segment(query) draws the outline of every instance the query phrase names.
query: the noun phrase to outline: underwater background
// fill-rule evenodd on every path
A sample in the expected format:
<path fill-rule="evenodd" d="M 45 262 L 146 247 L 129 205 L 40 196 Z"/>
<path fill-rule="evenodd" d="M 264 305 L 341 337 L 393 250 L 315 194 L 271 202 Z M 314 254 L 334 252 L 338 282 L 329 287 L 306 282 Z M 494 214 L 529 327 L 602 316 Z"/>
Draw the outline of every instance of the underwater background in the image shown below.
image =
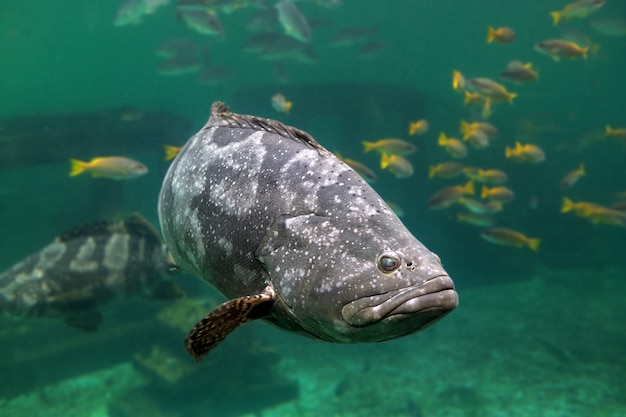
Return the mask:
<path fill-rule="evenodd" d="M 379 179 L 371 186 L 394 206 L 414 235 L 441 258 L 459 293 L 459 308 L 426 331 L 381 344 L 338 345 L 306 339 L 257 321 L 238 330 L 197 366 L 184 352 L 182 340 L 196 321 L 225 298 L 199 279 L 179 272 L 174 277 L 187 295 L 173 302 L 139 297 L 107 305 L 102 311 L 104 321 L 96 332 L 83 332 L 52 319 L 0 317 L 0 416 L 321 416 L 626 416 L 626 213 L 626 54 L 626 2 L 612 0 L 580 13 L 555 25 L 549 12 L 565 9 L 568 1 L 521 1 L 311 0 L 294 2 L 310 27 L 310 39 L 298 39 L 277 17 L 276 1 L 147 0 L 50 2 L 3 1 L 0 7 L 0 270 L 4 271 L 45 246 L 67 229 L 97 221 L 119 221 L 137 211 L 157 227 L 157 198 L 167 167 L 163 146 L 180 146 L 206 123 L 212 102 L 225 101 L 234 112 L 272 118 L 307 131 L 329 150 L 370 166 Z M 500 133 L 484 147 L 468 145 L 467 157 L 455 160 L 464 166 L 503 170 L 515 197 L 493 216 L 494 224 L 542 241 L 535 252 L 522 241 L 492 242 L 482 238 L 484 228 L 457 220 L 466 210 L 457 200 L 441 210 L 429 206 L 429 199 L 442 188 L 467 183 L 470 170 L 454 178 L 429 178 L 429 167 L 453 159 L 437 142 L 441 132 L 460 139 L 459 122 L 489 121 Z M 150 169 L 145 175 L 118 181 L 84 174 L 70 178 L 70 158 L 83 160 L 119 154 L 142 162 Z M 419 148 L 409 157 L 414 173 L 402 179 L 380 166 L 380 154 L 364 151 L 362 143 L 384 138 L 403 138 Z M 485 112 L 484 91 L 452 87 L 454 69 L 468 79 L 487 77 L 518 95 L 511 102 L 494 98 Z M 587 55 L 557 60 L 536 51 L 537 42 L 559 38 L 585 49 Z M 529 83 L 515 83 L 500 76 L 513 60 L 531 63 L 539 78 Z M 518 143 L 537 145 L 545 154 L 545 161 L 530 164 L 504 155 Z M 488 26 L 513 28 L 514 41 L 486 42 Z M 409 135 L 409 123 L 425 118 L 430 128 L 422 135 Z M 561 188 L 563 177 L 583 164 L 585 174 Z M 184 4 L 203 10 L 202 20 L 184 17 Z M 289 110 L 271 103 L 277 92 L 293 103 Z M 466 91 L 484 102 L 464 104 Z M 564 211 L 566 198 L 583 206 Z M 475 197 L 479 200 L 483 185 L 477 180 Z"/>

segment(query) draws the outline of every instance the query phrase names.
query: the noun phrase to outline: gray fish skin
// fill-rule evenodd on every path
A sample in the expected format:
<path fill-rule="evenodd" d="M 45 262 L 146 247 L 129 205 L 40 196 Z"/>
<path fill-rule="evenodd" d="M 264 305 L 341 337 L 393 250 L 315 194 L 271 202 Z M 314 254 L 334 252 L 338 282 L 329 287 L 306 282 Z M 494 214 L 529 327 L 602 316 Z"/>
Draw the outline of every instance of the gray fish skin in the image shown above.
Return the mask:
<path fill-rule="evenodd" d="M 187 142 L 172 164 L 164 180 L 159 199 L 159 217 L 165 242 L 178 266 L 212 284 L 230 299 L 260 294 L 263 299 L 273 299 L 270 311 L 264 318 L 282 328 L 329 341 L 345 343 L 382 341 L 405 335 L 424 328 L 453 310 L 459 302 L 453 283 L 436 256 L 415 238 L 375 191 L 351 168 L 325 149 L 306 133 L 271 120 L 234 114 L 222 103 L 215 103 L 208 123 Z M 380 271 L 379 262 L 387 255 L 398 260 L 398 268 L 388 273 Z M 207 329 L 205 322 L 195 326 Z"/>
<path fill-rule="evenodd" d="M 13 317 L 66 318 L 94 311 L 104 304 L 142 294 L 148 295 L 162 283 L 167 276 L 166 259 L 166 250 L 157 231 L 144 219 L 136 215 L 122 222 L 108 224 L 104 223 L 89 225 L 66 232 L 38 252 L 29 256 L 0 275 L 0 313 Z"/>

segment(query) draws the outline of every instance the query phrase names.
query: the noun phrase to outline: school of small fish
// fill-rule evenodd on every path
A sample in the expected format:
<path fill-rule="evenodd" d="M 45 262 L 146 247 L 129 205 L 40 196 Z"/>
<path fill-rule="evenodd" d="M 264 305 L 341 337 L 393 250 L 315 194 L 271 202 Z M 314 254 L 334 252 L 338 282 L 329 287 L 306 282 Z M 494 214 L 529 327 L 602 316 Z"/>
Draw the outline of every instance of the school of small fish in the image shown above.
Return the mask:
<path fill-rule="evenodd" d="M 529 170 L 546 160 L 546 152 L 532 137 L 502 138 L 499 130 L 490 120 L 500 106 L 513 106 L 516 101 L 525 99 L 522 88 L 529 83 L 540 83 L 539 70 L 535 63 L 509 57 L 495 76 L 479 74 L 469 76 L 457 69 L 452 69 L 452 89 L 461 94 L 465 105 L 478 107 L 466 120 L 461 120 L 458 133 L 447 127 L 437 129 L 435 142 L 448 157 L 445 161 L 431 163 L 427 173 L 430 180 L 465 178 L 455 185 L 443 187 L 429 198 L 426 204 L 430 209 L 462 208 L 455 218 L 460 222 L 484 228 L 480 236 L 490 243 L 538 250 L 541 239 L 528 237 L 522 233 L 499 224 L 497 217 L 510 204 L 524 204 L 516 201 L 515 191 L 505 184 L 510 180 L 505 168 L 511 164 L 527 164 Z M 238 46 L 241 51 L 263 61 L 272 61 L 278 81 L 287 82 L 290 77 L 284 63 L 288 61 L 308 64 L 317 62 L 314 46 L 318 29 L 326 24 L 307 17 L 306 11 L 313 7 L 332 9 L 343 5 L 343 0 L 176 0 L 176 18 L 194 32 L 222 41 L 228 40 L 229 27 L 222 24 L 222 18 L 245 9 L 255 11 L 245 28 L 251 34 L 243 45 Z M 626 22 L 618 16 L 596 16 L 596 12 L 605 6 L 606 0 L 579 0 L 564 5 L 558 10 L 546 9 L 545 26 L 550 29 L 550 22 L 562 34 L 546 39 L 538 39 L 527 48 L 550 58 L 554 65 L 564 60 L 587 60 L 597 54 L 599 46 L 567 23 L 574 19 L 587 19 L 592 29 L 607 36 L 618 37 L 626 35 Z M 433 126 L 424 118 L 417 114 L 414 120 L 407 120 L 406 137 L 361 138 L 363 159 L 374 153 L 379 160 L 381 174 L 361 161 L 337 155 L 370 183 L 378 182 L 380 175 L 389 175 L 400 180 L 415 176 L 416 143 L 432 140 Z M 236 74 L 235 70 L 216 65 L 207 45 L 183 39 L 171 39 L 158 46 L 155 52 L 162 60 L 156 72 L 167 77 L 198 73 L 198 82 L 215 85 Z M 371 59 L 387 46 L 379 35 L 377 25 L 339 27 L 325 44 L 334 48 L 352 48 L 353 56 Z M 589 219 L 592 223 L 626 227 L 625 203 L 620 199 L 611 207 L 589 202 L 573 202 L 564 196 L 562 212 Z M 87 170 L 94 176 L 113 178 L 131 178 L 148 172 L 146 167 L 114 158 L 96 158 L 88 163 L 72 161 L 72 176 Z M 113 24 L 117 26 L 134 25 L 166 4 L 169 0 L 123 0 Z M 486 29 L 486 47 L 498 54 L 510 44 L 527 39 L 528 33 L 512 27 L 489 25 Z M 568 192 L 588 173 L 582 160 L 579 165 L 553 181 L 557 191 Z M 502 148 L 500 160 L 493 160 L 493 166 L 474 166 L 468 163 L 476 152 L 493 147 L 497 138 Z M 289 116 L 296 101 L 277 90 L 267 103 L 278 113 Z M 604 125 L 604 137 L 626 142 L 626 127 Z M 165 144 L 165 160 L 173 159 L 181 149 Z M 539 200 L 533 195 L 527 203 L 532 210 L 538 207 Z M 403 209 L 391 203 L 397 213 L 402 215 Z M 296 112 L 302 109 L 296 104 Z"/>

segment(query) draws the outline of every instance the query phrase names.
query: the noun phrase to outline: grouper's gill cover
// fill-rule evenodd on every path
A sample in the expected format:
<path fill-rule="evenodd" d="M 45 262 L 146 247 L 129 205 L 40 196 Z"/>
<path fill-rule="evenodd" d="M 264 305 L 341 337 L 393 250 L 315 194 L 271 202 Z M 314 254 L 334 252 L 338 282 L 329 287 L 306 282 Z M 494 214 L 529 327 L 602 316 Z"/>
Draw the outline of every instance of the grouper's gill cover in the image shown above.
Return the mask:
<path fill-rule="evenodd" d="M 307 133 L 272 120 L 235 114 L 223 103 L 214 103 L 208 123 L 190 139 L 174 161 L 164 180 L 159 200 L 159 216 L 165 241 L 177 265 L 214 285 L 230 299 L 199 322 L 185 339 L 188 352 L 198 360 L 238 326 L 254 318 L 264 318 L 283 328 L 330 341 L 345 343 L 383 341 L 417 331 L 431 324 L 456 307 L 458 300 L 452 281 L 442 267 L 440 260 L 414 237 L 372 188 L 354 171 L 319 144 Z"/>

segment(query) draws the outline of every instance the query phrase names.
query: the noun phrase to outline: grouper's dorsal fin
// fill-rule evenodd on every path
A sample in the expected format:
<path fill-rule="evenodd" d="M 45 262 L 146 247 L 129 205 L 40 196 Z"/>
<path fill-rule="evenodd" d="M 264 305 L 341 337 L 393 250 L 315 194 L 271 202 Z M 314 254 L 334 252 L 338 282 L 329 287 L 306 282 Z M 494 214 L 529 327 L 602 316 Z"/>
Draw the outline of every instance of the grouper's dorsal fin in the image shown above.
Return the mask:
<path fill-rule="evenodd" d="M 236 298 L 223 303 L 197 323 L 189 333 L 185 339 L 185 348 L 189 355 L 192 356 L 197 363 L 210 351 L 218 345 L 224 338 L 238 327 L 252 320 L 268 316 L 276 296 L 272 287 L 268 285 L 262 293 L 253 295 Z"/>
<path fill-rule="evenodd" d="M 141 215 L 138 213 L 133 213 L 130 217 L 123 221 L 120 226 L 124 227 L 127 232 L 132 236 L 145 238 L 150 241 L 161 242 L 161 236 L 151 223 Z"/>
<path fill-rule="evenodd" d="M 106 235 L 110 235 L 116 233 L 125 232 L 134 236 L 147 238 L 161 242 L 160 235 L 156 230 L 147 220 L 137 213 L 124 220 L 116 222 L 104 221 L 96 222 L 74 227 L 62 233 L 58 238 L 60 241 L 65 242 L 76 239 Z"/>
<path fill-rule="evenodd" d="M 211 116 L 208 122 L 203 129 L 207 129 L 213 127 L 227 127 L 260 130 L 272 133 L 301 142 L 323 153 L 330 153 L 325 148 L 314 139 L 311 135 L 304 131 L 290 126 L 285 125 L 275 120 L 255 116 L 232 113 L 229 107 L 224 102 L 214 102 L 211 108 Z"/>
<path fill-rule="evenodd" d="M 111 234 L 110 228 L 111 222 L 101 221 L 99 222 L 95 222 L 74 227 L 70 229 L 63 232 L 58 238 L 60 241 L 65 242 L 70 241 L 76 239 L 105 234 Z"/>

